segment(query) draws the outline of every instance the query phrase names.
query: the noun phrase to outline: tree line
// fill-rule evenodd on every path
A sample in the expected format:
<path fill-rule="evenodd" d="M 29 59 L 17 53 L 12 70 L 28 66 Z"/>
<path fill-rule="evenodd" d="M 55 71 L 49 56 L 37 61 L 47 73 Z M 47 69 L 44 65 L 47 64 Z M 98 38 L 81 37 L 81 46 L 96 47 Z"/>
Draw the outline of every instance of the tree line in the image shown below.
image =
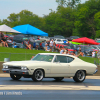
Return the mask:
<path fill-rule="evenodd" d="M 59 3 L 58 4 L 57 10 L 55 11 L 54 12 L 51 8 L 51 12 L 47 15 L 42 16 L 44 17 L 40 17 L 32 12 L 27 10 L 23 10 L 17 14 L 13 13 L 10 14 L 7 18 L 7 19 L 0 20 L 0 25 L 5 24 L 11 27 L 14 27 L 18 25 L 29 24 L 35 27 L 40 29 L 45 32 L 49 34 L 49 36 L 60 35 L 64 35 L 62 36 L 68 37 L 72 35 L 75 36 L 93 38 L 99 38 L 100 36 L 100 0 L 91 0 L 84 2 L 86 3 L 81 4 L 80 0 L 56 0 L 55 2 Z"/>

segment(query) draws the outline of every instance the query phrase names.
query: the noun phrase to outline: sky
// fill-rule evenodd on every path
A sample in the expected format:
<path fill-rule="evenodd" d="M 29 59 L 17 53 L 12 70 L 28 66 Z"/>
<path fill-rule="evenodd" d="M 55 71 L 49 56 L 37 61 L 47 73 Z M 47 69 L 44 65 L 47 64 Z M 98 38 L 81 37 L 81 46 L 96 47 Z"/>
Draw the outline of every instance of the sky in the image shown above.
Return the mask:
<path fill-rule="evenodd" d="M 41 17 L 45 16 L 43 15 L 47 15 L 51 12 L 50 9 L 53 9 L 51 10 L 56 11 L 56 9 L 58 5 L 56 2 L 56 0 L 0 0 L 0 19 L 3 20 L 3 19 L 7 19 L 8 15 L 9 17 L 11 13 L 13 13 L 17 14 L 23 10 L 27 10 L 33 12 L 33 14 L 35 14 Z M 82 4 L 83 3 L 87 0 L 82 0 Z"/>

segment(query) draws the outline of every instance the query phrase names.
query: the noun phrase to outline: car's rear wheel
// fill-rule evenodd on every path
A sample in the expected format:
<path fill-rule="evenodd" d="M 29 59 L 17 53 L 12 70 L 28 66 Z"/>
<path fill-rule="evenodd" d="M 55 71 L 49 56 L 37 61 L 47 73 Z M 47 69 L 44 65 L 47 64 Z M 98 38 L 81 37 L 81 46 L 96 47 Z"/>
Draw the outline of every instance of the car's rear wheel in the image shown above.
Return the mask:
<path fill-rule="evenodd" d="M 32 80 L 35 81 L 42 81 L 42 80 L 44 76 L 44 74 L 43 70 L 39 69 L 38 69 L 33 73 Z"/>
<path fill-rule="evenodd" d="M 14 80 L 19 80 L 22 76 L 21 75 L 11 74 L 10 73 L 10 77 Z"/>
<path fill-rule="evenodd" d="M 73 78 L 75 82 L 83 82 L 85 79 L 86 75 L 85 71 L 81 70 L 79 70 L 79 72 L 78 70 Z"/>
<path fill-rule="evenodd" d="M 54 78 L 56 81 L 60 81 L 64 79 L 64 77 L 58 77 Z"/>

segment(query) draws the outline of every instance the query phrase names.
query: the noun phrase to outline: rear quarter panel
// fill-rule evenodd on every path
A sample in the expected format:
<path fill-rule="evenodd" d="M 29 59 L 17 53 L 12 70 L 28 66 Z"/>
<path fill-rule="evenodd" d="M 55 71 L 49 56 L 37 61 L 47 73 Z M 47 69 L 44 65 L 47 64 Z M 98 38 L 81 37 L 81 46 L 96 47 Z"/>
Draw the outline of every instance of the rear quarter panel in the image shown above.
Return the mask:
<path fill-rule="evenodd" d="M 70 73 L 71 71 L 72 75 L 76 75 L 74 74 L 79 70 L 85 70 L 86 71 L 86 75 L 93 74 L 95 71 L 97 67 L 95 64 L 90 63 L 83 61 L 80 59 L 75 59 L 74 61 L 70 63 L 70 68 L 71 66 L 70 70 L 71 68 Z"/>

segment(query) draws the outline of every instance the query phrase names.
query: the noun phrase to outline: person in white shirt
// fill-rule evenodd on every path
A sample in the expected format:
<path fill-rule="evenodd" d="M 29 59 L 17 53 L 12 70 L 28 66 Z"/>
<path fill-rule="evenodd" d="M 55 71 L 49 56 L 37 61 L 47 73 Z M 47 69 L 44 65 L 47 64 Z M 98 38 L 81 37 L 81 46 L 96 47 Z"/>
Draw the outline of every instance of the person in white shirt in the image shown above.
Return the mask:
<path fill-rule="evenodd" d="M 12 39 L 11 41 L 8 37 L 7 43 L 12 43 Z"/>
<path fill-rule="evenodd" d="M 92 54 L 92 58 L 96 57 L 95 56 L 95 51 L 93 51 Z"/>
<path fill-rule="evenodd" d="M 49 46 L 50 45 L 51 52 L 53 48 L 53 38 L 50 42 Z"/>

